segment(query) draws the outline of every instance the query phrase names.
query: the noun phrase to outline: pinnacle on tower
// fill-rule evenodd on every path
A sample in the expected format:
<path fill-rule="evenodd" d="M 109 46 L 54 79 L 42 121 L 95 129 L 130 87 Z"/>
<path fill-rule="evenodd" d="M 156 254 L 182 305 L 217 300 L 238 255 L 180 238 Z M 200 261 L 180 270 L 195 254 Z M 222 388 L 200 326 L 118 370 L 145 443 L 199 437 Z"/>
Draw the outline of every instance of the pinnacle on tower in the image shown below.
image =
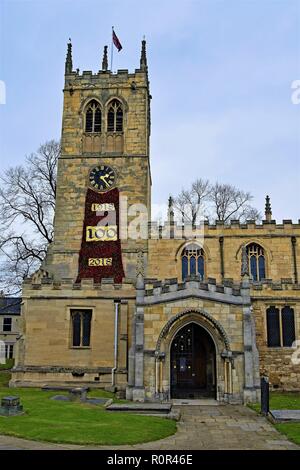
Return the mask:
<path fill-rule="evenodd" d="M 168 217 L 169 223 L 174 223 L 174 214 L 173 205 L 174 201 L 172 197 L 173 196 L 169 196 L 168 201 Z"/>
<path fill-rule="evenodd" d="M 267 194 L 266 198 L 265 209 L 265 220 L 269 222 L 271 221 L 272 217 L 272 212 L 270 200 L 270 198 Z"/>
<path fill-rule="evenodd" d="M 144 38 L 142 41 L 141 57 L 140 60 L 140 69 L 147 72 L 148 68 L 147 67 L 146 47 L 146 41 Z"/>
<path fill-rule="evenodd" d="M 65 65 L 65 74 L 72 73 L 73 64 L 72 63 L 72 45 L 71 40 L 69 37 L 69 42 L 67 46 L 67 53 Z"/>
<path fill-rule="evenodd" d="M 108 45 L 104 46 L 104 50 L 102 64 L 102 71 L 106 72 L 108 69 L 108 59 L 107 52 L 108 46 L 106 46 Z"/>

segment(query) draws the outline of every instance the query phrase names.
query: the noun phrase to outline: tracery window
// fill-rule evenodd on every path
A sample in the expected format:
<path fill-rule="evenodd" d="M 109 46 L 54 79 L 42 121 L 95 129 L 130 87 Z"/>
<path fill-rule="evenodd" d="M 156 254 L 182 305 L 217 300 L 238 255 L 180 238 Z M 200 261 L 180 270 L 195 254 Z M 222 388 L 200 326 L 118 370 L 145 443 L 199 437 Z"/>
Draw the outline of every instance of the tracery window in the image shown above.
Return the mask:
<path fill-rule="evenodd" d="M 91 100 L 88 105 L 85 116 L 85 132 L 90 133 L 100 133 L 101 131 L 101 108 L 99 103 L 95 100 Z"/>
<path fill-rule="evenodd" d="M 249 244 L 246 249 L 248 258 L 249 268 L 249 272 L 251 276 L 254 281 L 259 281 L 266 278 L 265 260 L 264 249 L 259 245 L 255 243 Z"/>
<path fill-rule="evenodd" d="M 184 280 L 187 276 L 192 275 L 200 275 L 200 278 L 203 279 L 205 272 L 205 257 L 203 249 L 198 246 L 198 245 L 193 243 L 186 246 L 182 252 L 181 258 L 182 266 L 182 279 Z"/>
<path fill-rule="evenodd" d="M 123 109 L 121 103 L 116 99 L 115 99 L 110 102 L 108 109 L 107 118 L 107 131 L 110 132 L 122 132 L 123 130 Z"/>

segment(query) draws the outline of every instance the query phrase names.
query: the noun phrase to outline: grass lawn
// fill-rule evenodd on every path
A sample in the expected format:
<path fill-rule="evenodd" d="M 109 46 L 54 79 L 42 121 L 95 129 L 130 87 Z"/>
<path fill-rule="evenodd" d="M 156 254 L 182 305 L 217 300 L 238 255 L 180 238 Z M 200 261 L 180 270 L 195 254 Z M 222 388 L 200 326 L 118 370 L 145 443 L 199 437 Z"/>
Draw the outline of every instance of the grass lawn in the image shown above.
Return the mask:
<path fill-rule="evenodd" d="M 296 409 L 300 410 L 300 393 L 276 392 L 270 392 L 270 410 L 290 409 L 291 410 Z M 276 424 L 274 425 L 278 431 L 284 434 L 292 441 L 299 445 L 300 445 L 300 423 L 282 423 L 280 424 Z M 260 404 L 254 404 L 249 406 L 257 412 L 260 412 Z"/>
<path fill-rule="evenodd" d="M 115 445 L 141 443 L 164 438 L 176 432 L 176 423 L 172 420 L 161 418 L 106 411 L 103 406 L 51 400 L 50 397 L 64 392 L 44 392 L 39 389 L 25 388 L 8 389 L 7 384 L 11 374 L 7 372 L 0 372 L 0 398 L 8 394 L 20 396 L 25 411 L 24 415 L 13 417 L 0 417 L 0 434 L 4 434 L 34 440 L 40 440 L 58 443 L 89 444 L 98 445 Z M 90 392 L 89 396 L 97 397 L 104 396 L 109 398 L 114 396 L 108 392 L 98 390 Z"/>
<path fill-rule="evenodd" d="M 14 359 L 7 359 L 5 364 L 0 364 L 0 370 L 12 369 L 11 368 L 13 367 L 14 363 Z"/>

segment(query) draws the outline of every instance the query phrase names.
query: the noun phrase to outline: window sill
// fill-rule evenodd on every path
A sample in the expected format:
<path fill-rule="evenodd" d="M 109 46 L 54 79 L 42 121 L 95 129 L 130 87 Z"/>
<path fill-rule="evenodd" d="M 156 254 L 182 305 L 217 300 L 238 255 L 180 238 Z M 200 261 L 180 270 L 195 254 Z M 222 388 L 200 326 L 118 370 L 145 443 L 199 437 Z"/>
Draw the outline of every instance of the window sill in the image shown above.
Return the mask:
<path fill-rule="evenodd" d="M 84 135 L 100 135 L 103 133 L 101 132 L 92 132 L 84 131 Z"/>
<path fill-rule="evenodd" d="M 89 346 L 70 346 L 70 349 L 81 350 L 89 350 L 92 348 Z"/>

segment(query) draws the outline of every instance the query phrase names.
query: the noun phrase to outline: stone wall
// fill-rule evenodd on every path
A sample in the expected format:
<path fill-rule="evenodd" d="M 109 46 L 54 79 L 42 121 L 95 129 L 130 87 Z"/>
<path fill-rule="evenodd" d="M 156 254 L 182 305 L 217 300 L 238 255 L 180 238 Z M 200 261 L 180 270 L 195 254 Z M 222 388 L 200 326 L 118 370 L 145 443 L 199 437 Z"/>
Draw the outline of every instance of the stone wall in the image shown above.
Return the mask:
<path fill-rule="evenodd" d="M 259 352 L 261 374 L 269 377 L 271 388 L 283 390 L 300 390 L 300 364 L 292 361 L 292 357 L 296 351 L 296 347 L 268 347 L 267 340 L 266 309 L 270 306 L 275 306 L 280 309 L 287 305 L 294 309 L 295 325 L 295 332 L 296 340 L 300 340 L 300 285 L 276 283 L 278 284 L 267 284 L 254 286 L 251 296 L 256 325 L 257 337 L 257 345 Z"/>
<path fill-rule="evenodd" d="M 204 224 L 204 226 L 195 230 L 189 239 L 193 241 L 194 235 L 203 246 L 206 264 L 205 277 L 217 278 L 217 282 L 222 282 L 221 267 L 220 236 L 223 240 L 224 266 L 224 279 L 232 279 L 239 282 L 241 270 L 241 250 L 242 246 L 252 242 L 258 243 L 264 248 L 266 263 L 266 278 L 278 281 L 285 277 L 295 282 L 295 274 L 292 244 L 292 237 L 296 237 L 297 242 L 295 246 L 298 276 L 300 276 L 300 224 L 293 224 L 286 220 L 282 224 L 268 223 L 256 225 L 251 223 L 245 224 L 233 223 L 227 226 L 221 223 L 214 225 Z M 161 238 L 149 240 L 149 246 L 148 277 L 161 279 L 174 278 L 181 279 L 181 253 L 188 240 L 182 238 L 182 228 L 175 226 L 174 238 L 170 239 Z M 162 237 L 170 233 L 169 226 L 167 225 L 162 228 Z M 151 232 L 155 234 L 159 233 L 157 224 L 153 223 Z"/>
<path fill-rule="evenodd" d="M 115 323 L 114 304 L 117 299 L 120 303 L 118 331 L 118 363 L 116 376 L 119 377 L 119 386 L 127 381 L 127 350 L 130 346 L 131 336 L 131 328 L 129 324 L 133 315 L 135 299 L 135 289 L 131 282 L 120 285 L 114 284 L 107 279 L 98 285 L 94 285 L 93 280 L 85 280 L 78 284 L 74 284 L 71 279 L 62 281 L 62 283 L 54 282 L 49 278 L 44 277 L 35 283 L 28 281 L 24 284 L 23 296 L 22 317 L 24 321 L 22 336 L 19 342 L 19 352 L 15 372 L 12 379 L 12 384 L 25 383 L 33 384 L 48 381 L 53 383 L 74 382 L 92 382 L 96 387 L 111 381 L 111 370 L 114 366 L 114 339 Z M 72 330 L 70 310 L 80 308 L 92 309 L 90 347 L 73 347 L 71 339 Z M 84 376 L 80 376 L 80 372 L 84 372 Z"/>

